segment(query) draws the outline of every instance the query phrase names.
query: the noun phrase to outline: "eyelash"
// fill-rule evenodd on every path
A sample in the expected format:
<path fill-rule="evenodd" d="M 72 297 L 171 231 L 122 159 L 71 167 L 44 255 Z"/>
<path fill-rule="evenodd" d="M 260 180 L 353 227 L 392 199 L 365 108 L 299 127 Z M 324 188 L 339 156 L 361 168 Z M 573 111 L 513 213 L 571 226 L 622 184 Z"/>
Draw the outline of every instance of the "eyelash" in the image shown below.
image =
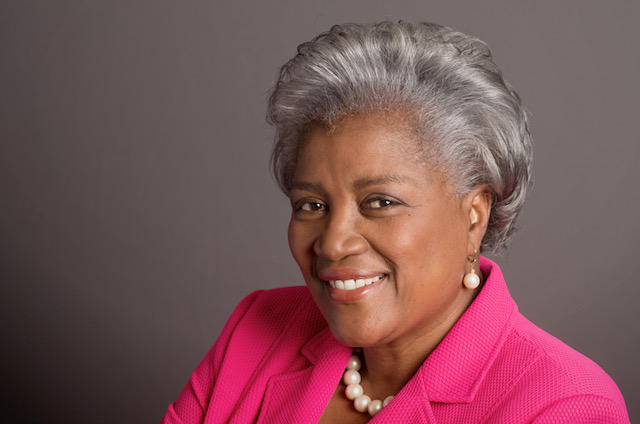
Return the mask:
<path fill-rule="evenodd" d="M 319 201 L 313 200 L 301 200 L 294 205 L 295 212 L 301 212 L 310 213 L 322 211 L 327 209 L 326 205 Z M 396 201 L 383 197 L 375 197 L 366 200 L 362 203 L 370 205 L 375 202 L 379 202 L 380 206 L 367 208 L 370 209 L 377 210 L 381 209 L 388 208 L 399 205 L 400 203 Z M 306 205 L 312 205 L 317 208 L 311 210 L 307 210 L 303 209 Z"/>

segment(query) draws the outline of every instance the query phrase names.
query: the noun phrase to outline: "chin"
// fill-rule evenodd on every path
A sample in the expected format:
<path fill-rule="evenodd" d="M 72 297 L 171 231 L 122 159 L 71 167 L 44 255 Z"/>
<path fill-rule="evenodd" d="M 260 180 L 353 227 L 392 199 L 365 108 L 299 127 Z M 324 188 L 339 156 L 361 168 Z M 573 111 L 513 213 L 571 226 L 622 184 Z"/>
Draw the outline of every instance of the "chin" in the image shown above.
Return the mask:
<path fill-rule="evenodd" d="M 377 334 L 361 326 L 347 326 L 329 322 L 329 326 L 332 333 L 336 339 L 346 346 L 357 347 L 369 347 L 379 345 L 383 337 L 379 334 Z"/>

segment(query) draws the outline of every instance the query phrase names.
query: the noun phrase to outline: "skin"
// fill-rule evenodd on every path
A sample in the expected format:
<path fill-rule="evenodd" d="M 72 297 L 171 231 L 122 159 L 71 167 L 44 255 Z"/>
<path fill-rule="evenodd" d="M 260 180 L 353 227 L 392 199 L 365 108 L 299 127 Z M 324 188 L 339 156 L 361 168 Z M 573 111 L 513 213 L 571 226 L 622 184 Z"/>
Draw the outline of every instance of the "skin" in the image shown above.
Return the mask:
<path fill-rule="evenodd" d="M 486 230 L 491 206 L 490 189 L 484 184 L 479 184 L 463 197 L 455 196 L 445 174 L 418 157 L 415 135 L 398 114 L 368 114 L 344 118 L 330 130 L 319 126 L 310 129 L 300 151 L 289 194 L 292 210 L 288 236 L 290 248 L 311 293 L 335 337 L 347 346 L 362 347 L 364 367 L 361 371 L 365 394 L 378 399 L 397 393 L 457 321 L 480 289 L 467 289 L 461 281 L 471 265 L 467 260 L 479 247 Z M 328 295 L 328 283 L 319 277 L 328 271 L 345 269 L 384 273 L 385 278 L 361 300 L 353 303 L 337 303 Z M 326 409 L 321 422 L 366 422 L 370 416 L 356 411 L 344 395 L 344 386 L 340 383 Z M 475 272 L 483 278 L 477 267 Z"/>

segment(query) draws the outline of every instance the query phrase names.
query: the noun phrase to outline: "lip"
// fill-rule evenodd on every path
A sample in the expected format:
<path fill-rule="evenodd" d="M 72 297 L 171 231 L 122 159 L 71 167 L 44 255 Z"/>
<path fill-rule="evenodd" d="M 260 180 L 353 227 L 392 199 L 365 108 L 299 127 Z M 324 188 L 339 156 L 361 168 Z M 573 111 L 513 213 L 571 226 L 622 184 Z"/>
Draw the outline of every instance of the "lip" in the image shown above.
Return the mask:
<path fill-rule="evenodd" d="M 384 277 L 375 282 L 353 290 L 344 290 L 331 287 L 327 282 L 323 284 L 331 300 L 338 303 L 343 303 L 347 304 L 359 302 L 375 292 L 382 287 L 382 285 L 387 281 L 388 274 L 384 274 Z M 358 279 L 373 278 L 384 273 L 379 273 L 365 277 L 358 277 Z M 354 276 L 351 273 L 348 277 Z M 338 280 L 343 278 L 334 278 Z"/>

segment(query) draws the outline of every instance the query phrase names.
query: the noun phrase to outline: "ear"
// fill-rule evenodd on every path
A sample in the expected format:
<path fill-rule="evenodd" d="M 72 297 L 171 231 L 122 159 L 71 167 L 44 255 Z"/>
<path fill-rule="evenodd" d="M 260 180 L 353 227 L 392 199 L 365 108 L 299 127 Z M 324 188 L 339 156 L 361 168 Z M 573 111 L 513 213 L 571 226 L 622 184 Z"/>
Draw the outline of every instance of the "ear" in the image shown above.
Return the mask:
<path fill-rule="evenodd" d="M 486 232 L 491 211 L 492 199 L 491 190 L 487 184 L 482 183 L 476 185 L 465 197 L 463 201 L 463 211 L 468 223 L 468 243 L 467 250 L 470 255 L 474 252 L 474 249 L 479 251 L 482 240 Z"/>

